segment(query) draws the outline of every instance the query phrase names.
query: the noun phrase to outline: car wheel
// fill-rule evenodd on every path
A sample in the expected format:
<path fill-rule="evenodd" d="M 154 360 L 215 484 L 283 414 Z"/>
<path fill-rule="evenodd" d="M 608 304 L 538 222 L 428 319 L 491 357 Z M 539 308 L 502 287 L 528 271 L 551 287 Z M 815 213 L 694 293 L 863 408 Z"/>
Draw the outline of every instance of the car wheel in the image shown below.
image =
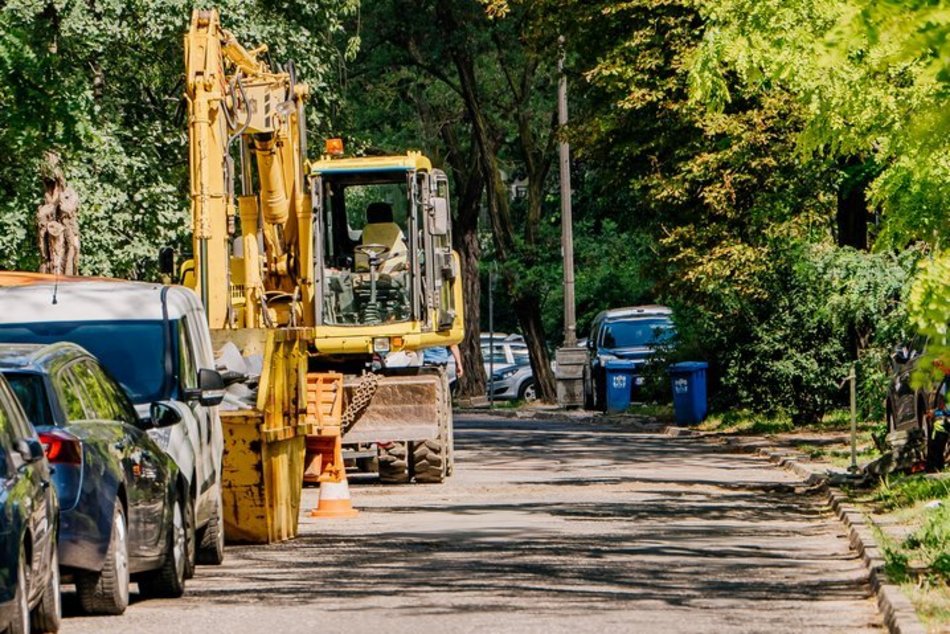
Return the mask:
<path fill-rule="evenodd" d="M 117 499 L 114 503 L 114 514 L 112 526 L 112 532 L 104 566 L 100 572 L 83 572 L 76 577 L 77 590 L 83 611 L 94 614 L 121 615 L 128 606 L 129 590 L 129 579 L 127 526 L 121 501 Z"/>
<path fill-rule="evenodd" d="M 532 380 L 523 384 L 519 390 L 519 399 L 531 404 L 539 399 L 538 398 L 534 381 Z"/>
<path fill-rule="evenodd" d="M 58 557 L 58 546 L 55 540 L 51 543 L 50 570 L 49 577 L 39 604 L 34 609 L 32 616 L 32 631 L 37 632 L 58 632 L 61 622 L 62 609 L 61 605 L 60 580 Z"/>
<path fill-rule="evenodd" d="M 223 564 L 225 540 L 223 521 L 223 504 L 220 486 L 216 498 L 216 508 L 209 522 L 203 530 L 200 544 L 197 551 L 198 562 L 207 565 L 218 565 Z"/>
<path fill-rule="evenodd" d="M 166 548 L 162 568 L 144 574 L 139 581 L 140 594 L 150 597 L 178 598 L 184 593 L 185 578 L 184 577 L 186 552 L 185 521 L 184 502 L 179 499 L 174 502 L 172 514 L 172 524 L 167 528 Z"/>
<path fill-rule="evenodd" d="M 8 634 L 30 634 L 30 612 L 28 603 L 29 587 L 29 583 L 26 563 L 26 549 L 21 545 L 17 569 L 17 578 L 15 594 L 15 609 L 13 617 L 7 630 Z"/>
<path fill-rule="evenodd" d="M 184 524 L 185 536 L 185 559 L 184 578 L 187 579 L 193 578 L 195 572 L 196 560 L 196 532 L 195 501 L 189 494 L 187 503 L 185 506 Z"/>

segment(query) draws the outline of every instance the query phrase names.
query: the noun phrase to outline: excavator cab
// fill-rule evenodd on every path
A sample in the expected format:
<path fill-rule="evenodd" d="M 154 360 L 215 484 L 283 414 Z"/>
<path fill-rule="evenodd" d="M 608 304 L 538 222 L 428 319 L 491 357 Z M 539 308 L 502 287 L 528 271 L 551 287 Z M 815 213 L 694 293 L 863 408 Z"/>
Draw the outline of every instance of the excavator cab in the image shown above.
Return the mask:
<path fill-rule="evenodd" d="M 451 328 L 455 318 L 454 293 L 450 291 L 457 275 L 452 257 L 446 179 L 442 172 L 417 164 L 426 160 L 420 156 L 409 155 L 400 157 L 377 157 L 366 159 L 323 160 L 313 165 L 312 198 L 316 230 L 314 255 L 318 272 L 322 267 L 322 286 L 317 291 L 317 325 L 348 326 L 421 322 L 423 331 L 438 331 Z"/>

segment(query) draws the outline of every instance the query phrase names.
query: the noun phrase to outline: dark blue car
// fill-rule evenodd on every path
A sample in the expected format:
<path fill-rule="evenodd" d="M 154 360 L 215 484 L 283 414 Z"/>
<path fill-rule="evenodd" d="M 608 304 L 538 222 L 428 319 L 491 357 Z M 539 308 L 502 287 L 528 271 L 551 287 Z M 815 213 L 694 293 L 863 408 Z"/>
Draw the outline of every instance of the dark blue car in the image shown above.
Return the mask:
<path fill-rule="evenodd" d="M 183 517 L 187 502 L 187 488 L 174 463 L 146 433 L 147 429 L 175 424 L 181 419 L 173 409 L 156 403 L 150 420 L 140 420 L 125 393 L 84 349 L 71 343 L 46 345 L 9 344 L 0 346 L 0 369 L 36 427 L 54 471 L 53 478 L 60 503 L 59 559 L 64 577 L 74 580 L 83 609 L 90 613 L 121 614 L 127 606 L 130 578 L 135 577 L 143 594 L 155 596 L 180 596 L 184 590 L 185 538 Z"/>
<path fill-rule="evenodd" d="M 6 630 L 10 634 L 28 634 L 31 630 L 55 632 L 59 629 L 61 610 L 57 550 L 58 506 L 54 489 L 50 485 L 50 469 L 39 440 L 6 381 L 0 377 L 0 631 Z"/>
<path fill-rule="evenodd" d="M 585 408 L 603 410 L 606 406 L 606 384 L 605 363 L 617 359 L 631 361 L 639 368 L 647 363 L 661 345 L 668 343 L 674 334 L 674 327 L 671 310 L 665 306 L 647 305 L 606 310 L 598 314 L 593 321 L 587 343 L 591 363 L 585 374 Z M 644 377 L 637 374 L 631 387 L 632 396 L 636 395 L 644 384 Z"/>

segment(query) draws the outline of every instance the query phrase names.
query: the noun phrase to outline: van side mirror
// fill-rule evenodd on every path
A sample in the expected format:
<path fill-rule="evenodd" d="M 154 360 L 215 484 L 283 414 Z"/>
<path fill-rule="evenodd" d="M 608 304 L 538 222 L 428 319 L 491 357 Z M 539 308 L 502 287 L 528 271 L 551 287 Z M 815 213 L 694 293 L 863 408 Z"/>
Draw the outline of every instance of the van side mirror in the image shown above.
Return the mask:
<path fill-rule="evenodd" d="M 429 232 L 435 236 L 444 236 L 448 235 L 451 221 L 449 211 L 448 199 L 441 197 L 435 197 L 431 199 L 432 208 L 430 214 Z"/>
<path fill-rule="evenodd" d="M 198 398 L 200 404 L 207 407 L 219 405 L 223 400 L 226 390 L 225 382 L 220 373 L 215 370 L 207 369 L 202 369 L 199 371 L 198 382 L 200 394 Z"/>
<path fill-rule="evenodd" d="M 153 402 L 150 406 L 150 420 L 152 428 L 161 428 L 176 425 L 182 421 L 182 417 L 179 411 L 167 403 L 161 402 Z"/>

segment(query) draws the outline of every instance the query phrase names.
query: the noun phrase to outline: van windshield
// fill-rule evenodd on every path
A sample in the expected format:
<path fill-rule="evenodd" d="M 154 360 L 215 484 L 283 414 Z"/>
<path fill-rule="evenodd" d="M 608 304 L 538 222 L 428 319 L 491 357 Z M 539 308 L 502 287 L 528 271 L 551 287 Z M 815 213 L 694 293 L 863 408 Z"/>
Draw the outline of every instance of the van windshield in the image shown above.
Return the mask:
<path fill-rule="evenodd" d="M 103 321 L 53 322 L 22 324 L 0 324 L 0 343 L 36 343 L 45 344 L 66 341 L 80 345 L 97 358 L 112 376 L 120 383 L 134 404 L 145 403 L 170 398 L 164 392 L 171 389 L 171 385 L 165 386 L 164 330 L 162 320 L 144 321 Z M 169 340 L 173 342 L 177 339 L 173 337 Z"/>
<path fill-rule="evenodd" d="M 671 320 L 661 319 L 639 319 L 635 320 L 610 322 L 605 325 L 602 347 L 609 349 L 613 348 L 644 347 L 655 346 L 668 340 L 673 333 Z"/>

